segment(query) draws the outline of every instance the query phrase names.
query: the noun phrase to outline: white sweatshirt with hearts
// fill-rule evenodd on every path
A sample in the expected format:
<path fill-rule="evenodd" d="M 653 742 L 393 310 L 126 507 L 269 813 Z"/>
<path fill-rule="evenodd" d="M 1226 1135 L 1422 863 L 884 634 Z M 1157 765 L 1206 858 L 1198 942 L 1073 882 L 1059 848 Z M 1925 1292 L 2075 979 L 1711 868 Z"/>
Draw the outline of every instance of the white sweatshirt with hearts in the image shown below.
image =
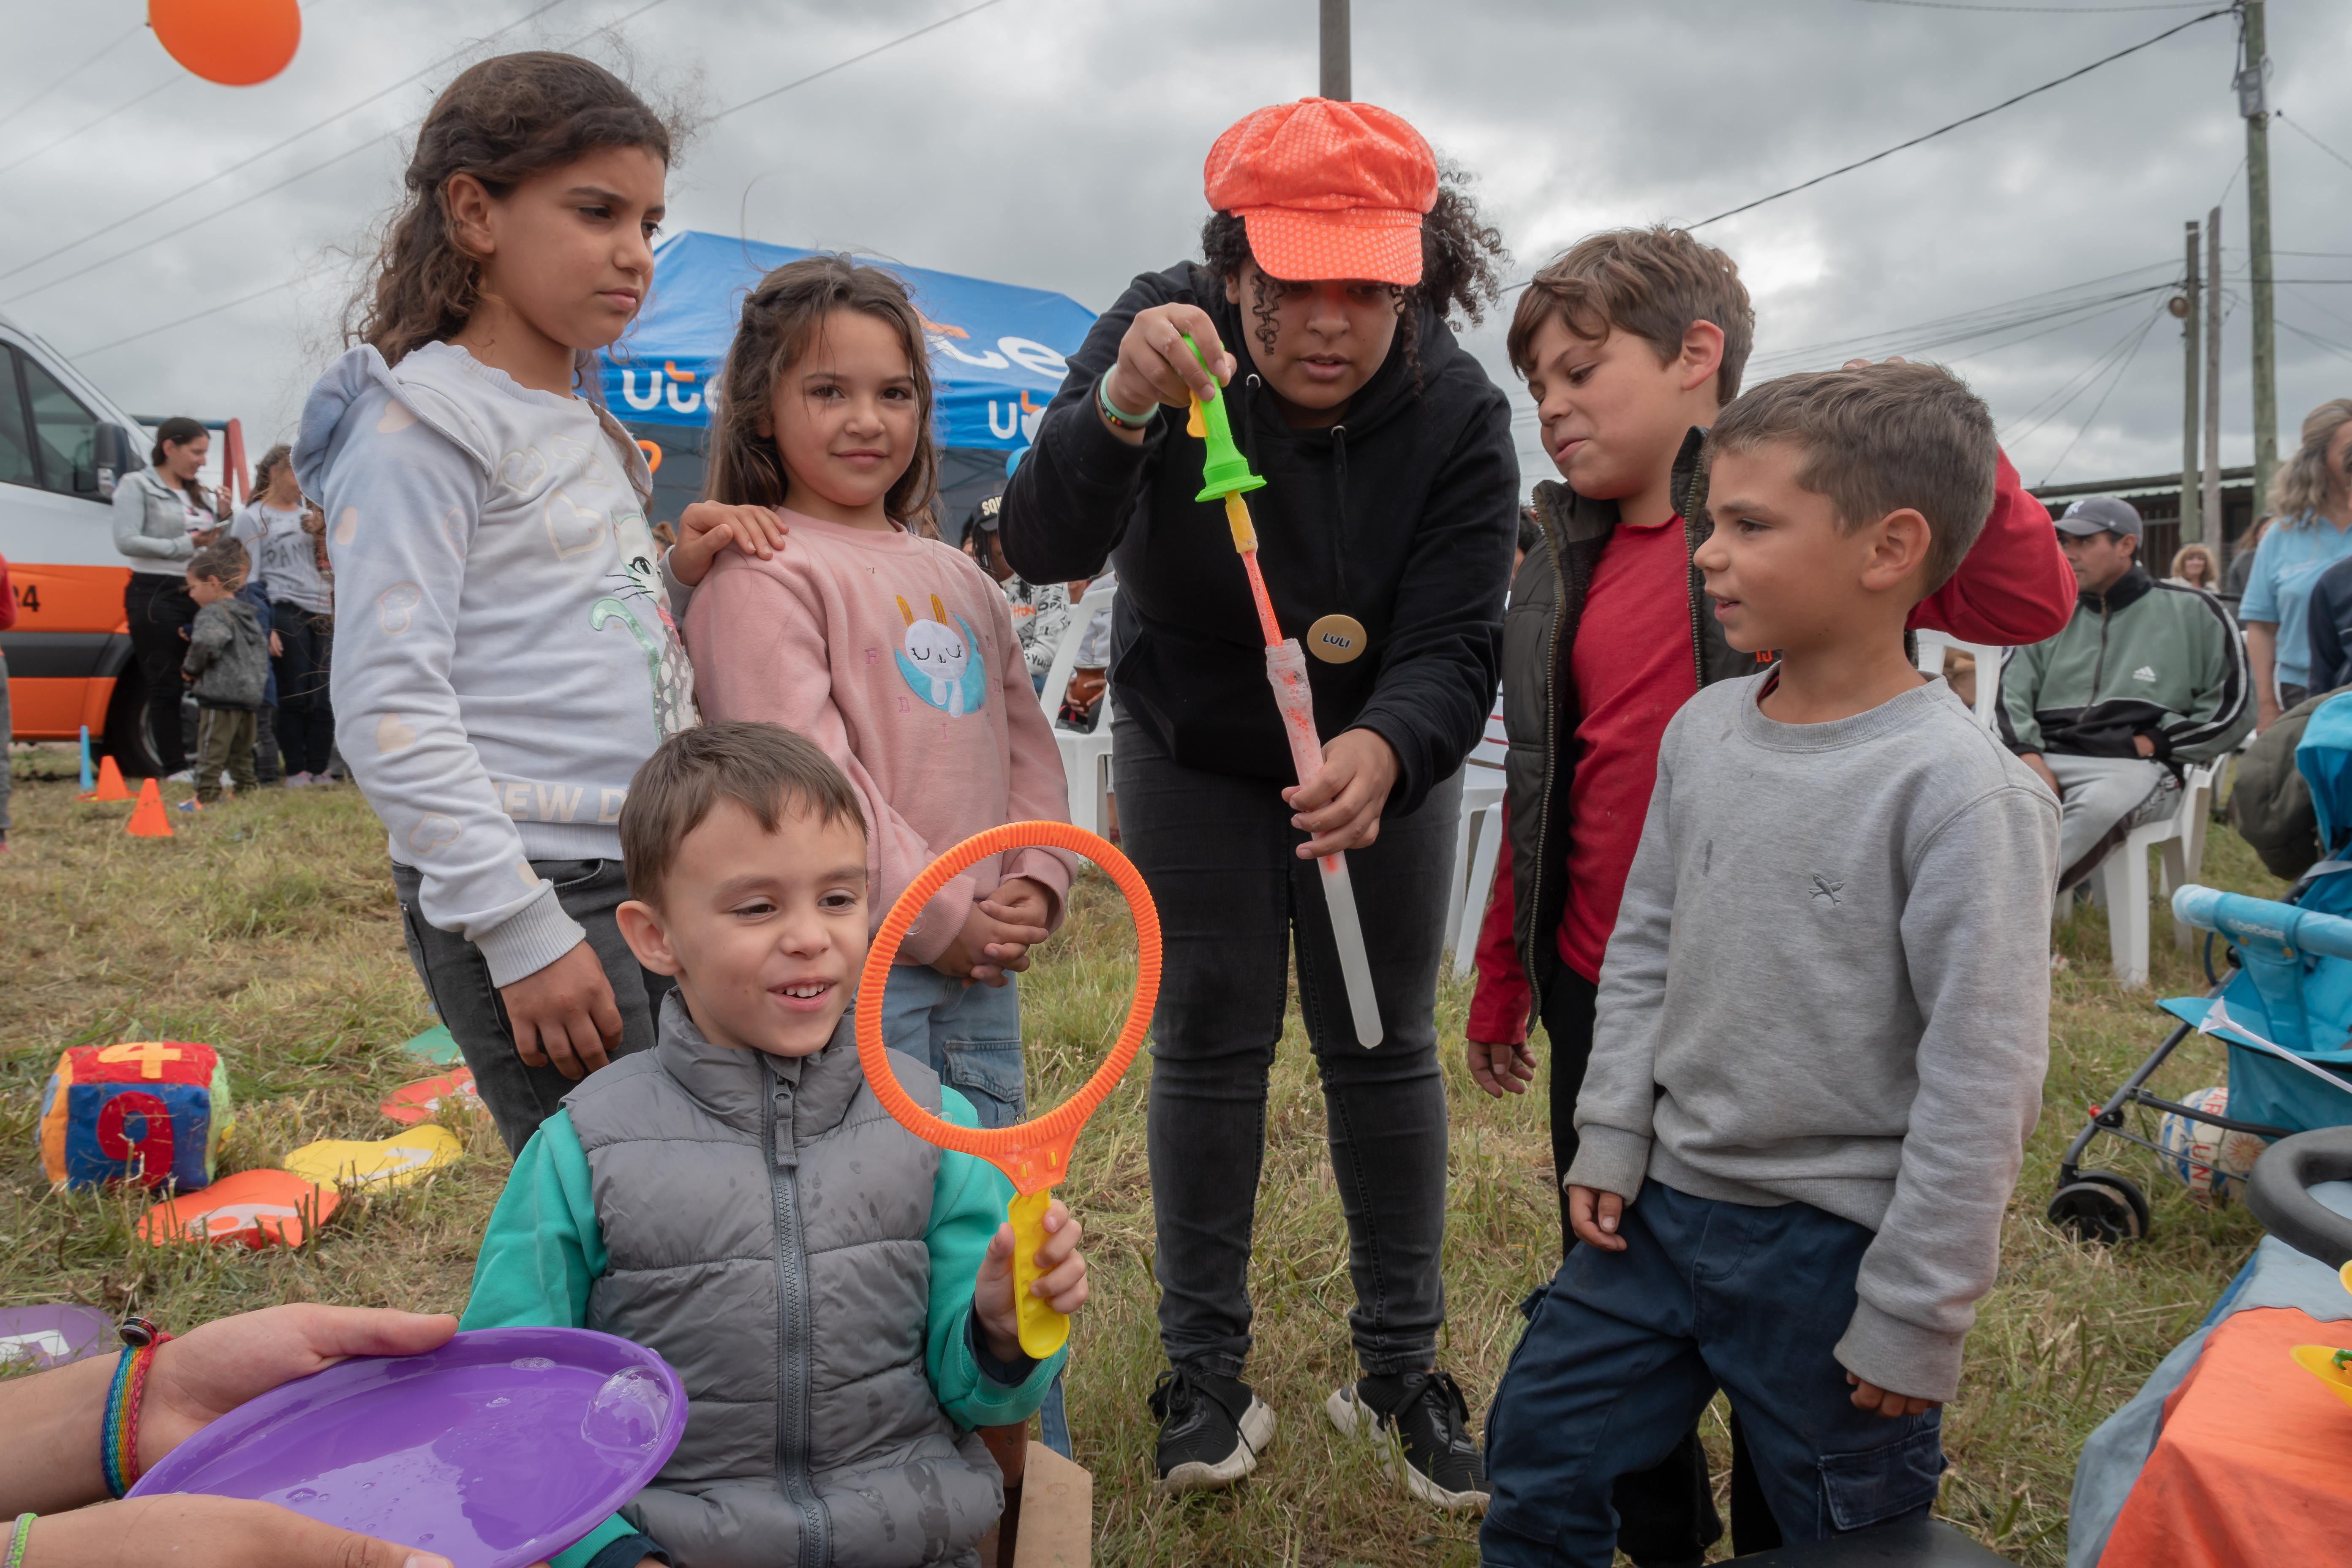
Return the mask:
<path fill-rule="evenodd" d="M 583 937 L 531 860 L 619 858 L 618 816 L 633 774 L 663 738 L 698 723 L 690 667 L 671 617 L 644 510 L 651 481 L 641 451 L 611 415 L 589 401 L 526 388 L 454 345 L 433 342 L 389 368 L 372 346 L 346 352 L 314 385 L 304 409 L 293 460 L 305 491 L 323 506 L 336 584 L 337 643 L 331 685 L 340 751 L 389 836 L 392 858 L 421 873 L 423 918 L 478 944 L 499 986 L 519 980 L 559 958 Z"/>

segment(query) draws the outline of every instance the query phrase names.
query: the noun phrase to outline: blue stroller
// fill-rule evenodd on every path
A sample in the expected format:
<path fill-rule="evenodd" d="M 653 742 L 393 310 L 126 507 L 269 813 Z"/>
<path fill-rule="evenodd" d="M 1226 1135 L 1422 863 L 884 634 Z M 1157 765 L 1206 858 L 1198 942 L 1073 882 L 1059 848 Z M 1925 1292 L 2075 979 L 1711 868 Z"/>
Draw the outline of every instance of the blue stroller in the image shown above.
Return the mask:
<path fill-rule="evenodd" d="M 2296 765 L 2311 792 L 2324 856 L 2279 902 L 2186 885 L 2173 895 L 2175 917 L 2206 931 L 2207 973 L 2217 980 L 2211 994 L 2160 1003 L 2180 1023 L 2146 1061 L 2092 1113 L 2065 1152 L 2047 1217 L 2082 1239 L 2116 1243 L 2147 1235 L 2151 1224 L 2148 1201 L 2136 1182 L 2114 1171 L 2083 1168 L 2084 1152 L 2104 1133 L 2156 1152 L 2171 1174 L 2223 1174 L 2190 1152 L 2166 1146 L 2146 1133 L 2148 1111 L 2271 1141 L 2305 1131 L 2352 1124 L 2352 693 L 2317 708 L 2296 751 Z M 2155 1095 L 2146 1084 L 2185 1039 L 2201 1031 L 2229 1047 L 2227 1115 Z M 2234 973 L 2215 978 L 2210 954 L 2216 934 L 2226 942 Z"/>

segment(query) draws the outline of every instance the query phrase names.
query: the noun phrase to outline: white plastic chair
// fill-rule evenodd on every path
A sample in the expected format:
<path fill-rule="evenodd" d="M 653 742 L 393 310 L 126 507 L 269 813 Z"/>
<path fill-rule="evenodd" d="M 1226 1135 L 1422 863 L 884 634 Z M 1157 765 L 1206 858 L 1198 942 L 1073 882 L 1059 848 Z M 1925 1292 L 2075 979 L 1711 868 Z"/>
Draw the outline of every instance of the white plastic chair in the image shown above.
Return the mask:
<path fill-rule="evenodd" d="M 1499 860 L 1502 835 L 1502 805 L 1505 791 L 1503 766 L 1508 749 L 1499 695 L 1478 743 L 1465 763 L 1461 809 L 1457 827 L 1444 927 L 1454 956 L 1454 974 L 1466 975 L 1473 966 L 1478 934 Z"/>
<path fill-rule="evenodd" d="M 1978 723 L 1990 731 L 1999 733 L 2000 678 L 2006 649 L 2000 647 L 1963 641 L 1941 632 L 1925 629 L 1915 631 L 1919 671 L 1932 678 L 1943 675 L 1946 648 L 1957 649 L 1974 658 L 1976 668 L 1976 697 L 1973 714 Z"/>
<path fill-rule="evenodd" d="M 2212 791 L 2221 769 L 2217 763 L 2189 766 L 2184 777 L 2179 807 L 2173 816 L 2135 828 L 2093 875 L 2110 923 L 2111 963 L 2119 983 L 2129 988 L 2146 987 L 2149 980 L 2150 903 L 2147 849 L 2158 847 L 2162 864 L 2157 894 L 2168 900 L 2172 890 L 2200 876 Z M 2175 944 L 2186 950 L 2192 944 L 2192 931 L 2186 923 L 2174 920 Z"/>
<path fill-rule="evenodd" d="M 1110 766 L 1112 749 L 1111 695 L 1108 683 L 1095 711 L 1093 730 L 1083 732 L 1063 729 L 1055 721 L 1075 668 L 1080 647 L 1097 610 L 1108 611 L 1115 600 L 1118 585 L 1112 581 L 1093 584 L 1073 612 L 1050 667 L 1039 699 L 1048 725 L 1053 731 L 1065 769 L 1072 825 L 1105 836 L 1108 819 L 1108 800 L 1112 789 Z"/>

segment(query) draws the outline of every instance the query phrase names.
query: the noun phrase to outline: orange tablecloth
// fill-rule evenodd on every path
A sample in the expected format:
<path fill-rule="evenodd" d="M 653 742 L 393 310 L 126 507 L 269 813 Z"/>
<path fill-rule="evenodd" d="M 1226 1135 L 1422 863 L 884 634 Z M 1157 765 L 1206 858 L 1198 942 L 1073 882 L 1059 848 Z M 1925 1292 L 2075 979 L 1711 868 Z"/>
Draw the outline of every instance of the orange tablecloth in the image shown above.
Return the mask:
<path fill-rule="evenodd" d="M 2304 1342 L 2341 1346 L 2352 1340 L 2352 1322 L 2321 1322 L 2291 1309 L 2252 1309 L 2229 1317 L 2213 1331 L 2191 1373 L 2166 1402 L 2161 1434 L 2109 1537 L 2100 1568 L 2266 1568 L 2272 1564 L 2352 1563 L 2352 1409 L 2287 1357 L 2291 1347 Z"/>

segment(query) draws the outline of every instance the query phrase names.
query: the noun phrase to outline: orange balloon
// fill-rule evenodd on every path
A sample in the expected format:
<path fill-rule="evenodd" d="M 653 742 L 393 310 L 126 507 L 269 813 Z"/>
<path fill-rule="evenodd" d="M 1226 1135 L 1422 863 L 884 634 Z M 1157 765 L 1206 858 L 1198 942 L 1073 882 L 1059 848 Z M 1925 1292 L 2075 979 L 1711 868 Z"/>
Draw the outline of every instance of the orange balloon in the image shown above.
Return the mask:
<path fill-rule="evenodd" d="M 278 75 L 292 59 L 299 41 L 301 26 L 299 0 L 149 0 L 149 22 L 160 43 L 177 62 L 199 77 L 220 85 L 241 86 L 257 84 Z"/>

